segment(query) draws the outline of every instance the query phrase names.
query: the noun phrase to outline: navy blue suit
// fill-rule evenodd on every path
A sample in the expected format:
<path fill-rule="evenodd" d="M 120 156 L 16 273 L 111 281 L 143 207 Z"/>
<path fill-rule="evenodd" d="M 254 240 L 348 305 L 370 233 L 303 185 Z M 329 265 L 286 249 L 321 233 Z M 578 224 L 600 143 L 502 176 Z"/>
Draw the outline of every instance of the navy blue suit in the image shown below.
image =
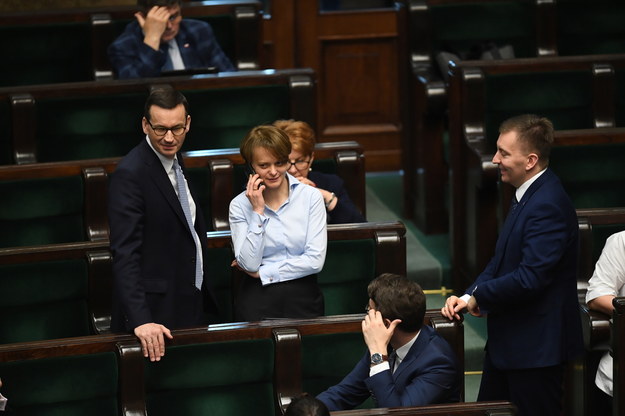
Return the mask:
<path fill-rule="evenodd" d="M 368 351 L 349 374 L 339 383 L 317 396 L 331 411 L 353 409 L 372 395 L 377 407 L 419 406 L 436 403 L 456 402 L 460 400 L 460 374 L 455 355 L 448 343 L 429 326 L 423 326 L 419 335 L 409 351 L 394 373 L 383 371 L 369 378 L 370 364 L 370 356 Z"/>
<path fill-rule="evenodd" d="M 495 254 L 485 269 L 466 292 L 474 296 L 482 312 L 487 314 L 488 339 L 486 348 L 488 365 L 499 371 L 536 369 L 556 366 L 560 366 L 582 352 L 582 334 L 576 286 L 578 239 L 578 225 L 575 210 L 559 179 L 551 170 L 547 169 L 527 190 L 516 208 L 510 212 L 503 226 L 496 244 Z M 524 405 L 534 404 L 538 410 L 533 414 L 543 414 L 545 407 L 539 401 L 528 398 Z M 487 377 L 485 363 L 485 373 L 482 380 L 486 398 L 495 399 L 484 382 Z M 498 390 L 500 382 L 490 384 Z M 557 392 L 560 386 L 555 386 L 552 391 Z"/>
<path fill-rule="evenodd" d="M 334 193 L 338 201 L 334 209 L 328 213 L 328 224 L 334 224 L 367 222 L 362 214 L 350 199 L 348 194 L 344 187 L 343 179 L 336 175 L 312 171 L 308 173 L 308 178 L 315 183 L 318 188 Z"/>
<path fill-rule="evenodd" d="M 154 50 L 143 42 L 144 35 L 139 23 L 135 21 L 127 25 L 124 31 L 108 48 L 109 59 L 117 78 L 122 79 L 150 77 L 160 76 L 162 68 L 166 60 L 166 53 L 162 50 Z M 209 24 L 205 22 L 191 19 L 183 19 L 180 24 L 179 34 L 175 38 L 186 69 L 216 67 L 218 71 L 235 71 L 236 69 L 220 47 Z"/>
<path fill-rule="evenodd" d="M 216 304 L 208 283 L 207 259 L 204 250 L 204 279 L 201 293 L 195 286 L 195 275 L 196 247 L 177 196 L 160 160 L 145 139 L 122 159 L 111 177 L 109 187 L 109 219 L 114 281 L 111 329 L 115 332 L 128 332 L 143 324 L 153 322 L 163 325 L 170 329 L 198 326 L 206 323 L 205 312 L 216 313 Z M 203 247 L 206 247 L 206 229 L 201 209 L 198 205 L 194 224 Z M 182 158 L 179 154 L 178 159 L 184 171 Z"/>

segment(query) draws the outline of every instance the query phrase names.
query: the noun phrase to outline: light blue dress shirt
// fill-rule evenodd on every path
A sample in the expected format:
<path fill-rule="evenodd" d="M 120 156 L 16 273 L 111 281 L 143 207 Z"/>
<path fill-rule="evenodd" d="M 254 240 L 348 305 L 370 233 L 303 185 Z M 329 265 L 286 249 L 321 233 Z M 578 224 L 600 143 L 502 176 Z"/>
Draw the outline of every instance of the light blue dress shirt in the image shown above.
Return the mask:
<path fill-rule="evenodd" d="M 255 213 L 250 202 L 243 191 L 230 202 L 229 219 L 236 260 L 242 269 L 252 272 L 258 271 L 263 285 L 272 284 L 296 279 L 320 272 L 324 264 L 327 248 L 326 209 L 320 192 L 311 186 L 300 183 L 296 178 L 286 173 L 289 186 L 289 196 L 276 212 L 265 205 L 264 216 Z"/>

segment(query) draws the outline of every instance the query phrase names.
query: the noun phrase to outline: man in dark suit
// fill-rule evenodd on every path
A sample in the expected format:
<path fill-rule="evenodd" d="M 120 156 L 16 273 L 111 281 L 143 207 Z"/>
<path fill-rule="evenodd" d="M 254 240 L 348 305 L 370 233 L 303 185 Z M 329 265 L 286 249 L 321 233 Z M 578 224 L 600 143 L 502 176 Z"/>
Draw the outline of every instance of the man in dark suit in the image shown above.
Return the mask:
<path fill-rule="evenodd" d="M 108 48 L 109 59 L 117 77 L 122 79 L 160 76 L 162 71 L 215 67 L 219 71 L 235 71 L 236 69 L 220 47 L 209 24 L 198 20 L 182 19 L 180 0 L 138 0 L 138 4 L 144 11 L 135 13 L 136 21 L 129 24 L 124 31 Z"/>
<path fill-rule="evenodd" d="M 171 338 L 170 329 L 198 326 L 207 324 L 206 313 L 216 313 L 216 305 L 207 281 L 205 252 L 206 232 L 201 210 L 191 192 L 183 175 L 183 161 L 179 152 L 189 130 L 191 121 L 185 97 L 170 87 L 153 89 L 146 102 L 142 126 L 147 137 L 122 159 L 110 179 L 109 200 L 110 243 L 113 256 L 113 269 L 114 279 L 111 329 L 116 332 L 134 332 L 141 342 L 145 356 L 157 361 L 164 355 L 164 337 Z"/>
<path fill-rule="evenodd" d="M 362 324 L 363 335 L 368 351 L 351 372 L 339 383 L 317 396 L 328 407 L 330 411 L 352 409 L 372 395 L 377 407 L 419 406 L 433 403 L 456 402 L 460 399 L 460 375 L 455 355 L 448 343 L 430 327 L 423 325 L 426 304 L 425 297 L 419 285 L 403 276 L 391 274 L 382 274 L 368 285 L 369 300 L 367 314 Z M 388 350 L 389 343 L 393 351 Z"/>
<path fill-rule="evenodd" d="M 498 238 L 493 258 L 462 297 L 450 296 L 442 310 L 442 315 L 456 320 L 465 308 L 474 316 L 488 316 L 487 325 L 488 337 L 482 378 L 478 400 L 510 400 L 518 407 L 520 416 L 559 415 L 561 406 L 563 373 L 564 364 L 582 351 L 582 337 L 576 285 L 578 226 L 575 210 L 560 181 L 548 167 L 550 151 L 553 141 L 553 126 L 549 120 L 532 115 L 522 115 L 508 120 L 502 123 L 493 162 L 499 166 L 502 181 L 516 187 L 515 199 Z"/>

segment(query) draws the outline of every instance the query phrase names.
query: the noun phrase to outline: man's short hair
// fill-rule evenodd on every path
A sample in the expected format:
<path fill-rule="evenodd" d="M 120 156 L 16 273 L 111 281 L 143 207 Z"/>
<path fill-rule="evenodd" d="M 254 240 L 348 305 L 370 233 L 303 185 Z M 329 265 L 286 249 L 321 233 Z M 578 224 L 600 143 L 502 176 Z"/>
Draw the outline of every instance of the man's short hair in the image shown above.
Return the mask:
<path fill-rule="evenodd" d="M 554 140 L 554 130 L 552 122 L 546 118 L 531 114 L 524 114 L 507 119 L 501 125 L 499 129 L 499 134 L 504 134 L 514 130 L 517 134 L 517 138 L 525 144 L 530 152 L 535 152 L 539 157 L 539 162 L 542 167 L 548 164 L 551 150 Z"/>
<path fill-rule="evenodd" d="M 368 286 L 368 293 L 369 297 L 374 303 L 377 311 L 381 313 L 383 318 L 392 321 L 400 318 L 402 322 L 396 327 L 405 332 L 416 332 L 422 327 L 426 308 L 426 301 L 424 293 L 418 283 L 410 280 L 404 276 L 388 273 L 384 273 L 379 276 L 370 282 Z"/>
<path fill-rule="evenodd" d="M 152 88 L 144 106 L 144 117 L 149 121 L 151 121 L 150 116 L 150 110 L 152 106 L 157 106 L 166 109 L 172 109 L 181 104 L 185 107 L 185 115 L 189 115 L 189 106 L 186 97 L 181 93 L 169 85 L 157 86 L 159 87 Z"/>
<path fill-rule="evenodd" d="M 303 394 L 294 398 L 293 399 L 287 408 L 284 416 L 329 416 L 329 411 L 325 404 L 314 396 L 311 396 L 304 392 Z"/>
<path fill-rule="evenodd" d="M 288 161 L 289 155 L 291 151 L 291 143 L 288 136 L 283 130 L 271 125 L 261 125 L 251 129 L 243 140 L 240 146 L 240 153 L 247 163 L 252 163 L 253 157 L 254 149 L 261 147 L 267 150 L 279 161 Z"/>
<path fill-rule="evenodd" d="M 181 0 L 137 0 L 137 4 L 142 10 L 146 12 L 150 10 L 153 6 L 159 6 L 172 7 L 176 5 L 181 5 Z"/>

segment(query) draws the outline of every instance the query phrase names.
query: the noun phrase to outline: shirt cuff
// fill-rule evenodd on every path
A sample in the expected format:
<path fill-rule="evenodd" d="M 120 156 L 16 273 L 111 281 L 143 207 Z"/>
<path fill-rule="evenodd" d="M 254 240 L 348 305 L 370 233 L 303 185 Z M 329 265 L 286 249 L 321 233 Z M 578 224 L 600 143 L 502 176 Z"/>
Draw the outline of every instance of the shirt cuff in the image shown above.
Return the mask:
<path fill-rule="evenodd" d="M 259 274 L 261 282 L 263 286 L 271 284 L 280 282 L 279 271 L 279 267 L 278 263 L 273 263 L 275 264 L 262 265 L 259 270 Z"/>
<path fill-rule="evenodd" d="M 460 300 L 464 301 L 465 303 L 469 303 L 468 302 L 471 297 L 471 296 L 472 295 L 466 294 L 461 297 L 460 296 Z"/>
<path fill-rule="evenodd" d="M 264 232 L 266 227 L 266 225 L 269 220 L 269 218 L 264 215 L 259 214 L 255 212 L 255 218 L 251 221 L 250 222 L 248 229 L 251 232 L 255 234 L 259 234 Z"/>
<path fill-rule="evenodd" d="M 381 373 L 382 371 L 389 370 L 390 372 L 390 365 L 388 361 L 385 361 L 381 363 L 371 367 L 370 369 L 369 376 L 372 377 L 377 374 Z"/>

